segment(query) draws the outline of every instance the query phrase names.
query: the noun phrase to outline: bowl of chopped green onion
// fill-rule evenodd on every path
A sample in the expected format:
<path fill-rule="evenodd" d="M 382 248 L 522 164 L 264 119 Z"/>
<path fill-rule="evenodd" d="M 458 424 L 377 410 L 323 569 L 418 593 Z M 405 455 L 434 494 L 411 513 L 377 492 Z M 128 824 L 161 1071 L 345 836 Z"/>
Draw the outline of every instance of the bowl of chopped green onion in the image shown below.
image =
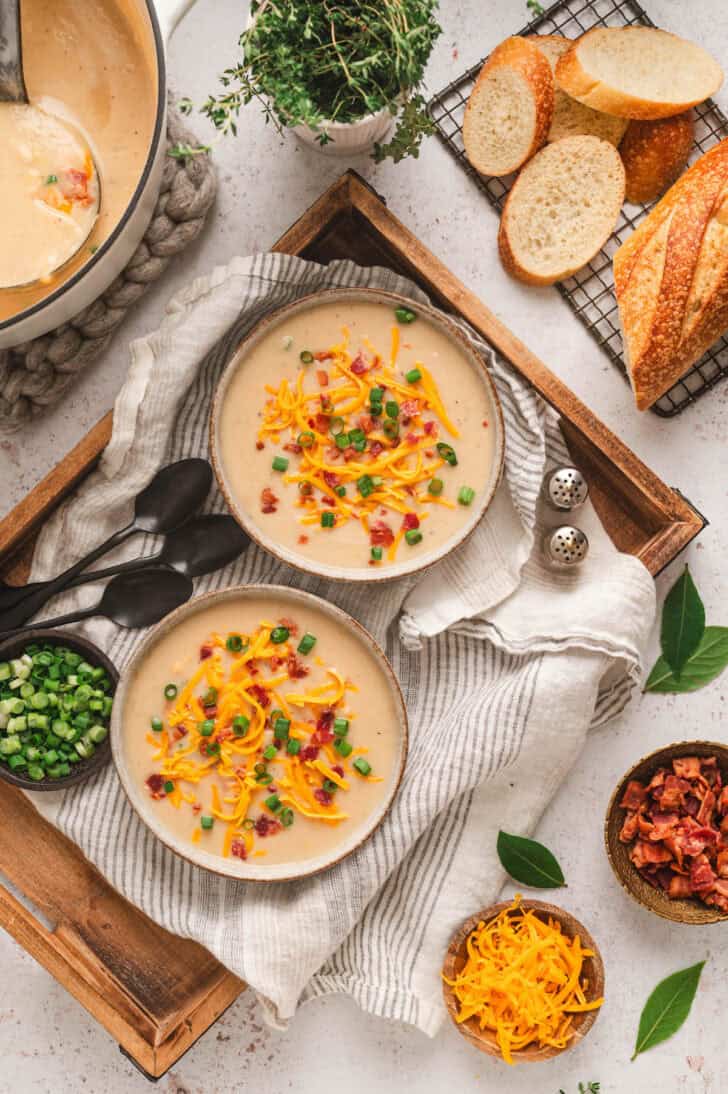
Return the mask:
<path fill-rule="evenodd" d="M 101 768 L 110 758 L 109 727 L 114 694 L 118 681 L 118 672 L 107 656 L 89 640 L 60 630 L 35 630 L 9 638 L 0 644 L 0 778 L 30 791 L 51 791 L 79 783 Z"/>

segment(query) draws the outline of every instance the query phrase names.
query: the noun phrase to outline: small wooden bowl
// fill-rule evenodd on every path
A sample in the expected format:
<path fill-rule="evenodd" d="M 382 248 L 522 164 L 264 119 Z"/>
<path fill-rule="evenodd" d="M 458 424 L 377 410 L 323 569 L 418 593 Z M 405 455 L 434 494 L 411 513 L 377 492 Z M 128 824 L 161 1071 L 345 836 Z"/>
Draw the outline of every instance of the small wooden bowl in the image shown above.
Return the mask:
<path fill-rule="evenodd" d="M 110 695 L 114 696 L 120 675 L 113 663 L 99 647 L 81 636 L 58 629 L 32 629 L 10 637 L 0 643 L 0 661 L 6 661 L 19 656 L 28 645 L 34 643 L 48 643 L 65 646 L 82 655 L 90 664 L 104 668 L 110 677 L 112 684 Z M 111 756 L 110 734 L 97 746 L 92 756 L 72 766 L 71 773 L 63 778 L 35 781 L 23 774 L 14 772 L 4 764 L 0 764 L 0 778 L 27 791 L 36 792 L 63 790 L 86 780 L 108 763 Z"/>
<path fill-rule="evenodd" d="M 670 899 L 663 890 L 654 888 L 639 872 L 629 858 L 630 845 L 620 841 L 619 835 L 627 812 L 619 804 L 629 781 L 635 779 L 644 783 L 649 781 L 660 766 L 670 767 L 673 759 L 689 756 L 709 757 L 715 754 L 724 782 L 728 782 L 728 747 L 720 743 L 701 741 L 685 741 L 666 746 L 640 759 L 624 776 L 614 792 L 608 806 L 605 823 L 605 841 L 607 854 L 613 870 L 622 887 L 639 903 L 661 917 L 670 921 L 693 925 L 703 925 L 728 919 L 728 915 L 705 904 L 697 898 Z"/>
<path fill-rule="evenodd" d="M 545 921 L 550 917 L 560 923 L 563 934 L 570 939 L 578 935 L 584 948 L 594 951 L 594 957 L 584 958 L 583 976 L 588 982 L 587 998 L 592 999 L 603 997 L 605 976 L 601 955 L 592 937 L 579 921 L 568 912 L 554 905 L 536 900 L 522 900 L 520 906 L 524 911 L 529 910 Z M 481 921 L 488 922 L 513 904 L 509 901 L 491 905 L 468 919 L 451 938 L 442 969 L 443 975 L 450 981 L 459 974 L 467 960 L 466 942 L 469 936 Z M 480 1030 L 477 1018 L 473 1017 L 461 1023 L 457 1022 L 458 1004 L 451 986 L 443 980 L 443 996 L 448 1013 L 459 1033 L 473 1046 L 486 1054 L 503 1059 L 494 1034 L 488 1030 Z M 514 1063 L 541 1062 L 562 1054 L 584 1038 L 595 1022 L 601 1008 L 574 1015 L 572 1036 L 564 1049 L 534 1044 L 512 1053 Z"/>

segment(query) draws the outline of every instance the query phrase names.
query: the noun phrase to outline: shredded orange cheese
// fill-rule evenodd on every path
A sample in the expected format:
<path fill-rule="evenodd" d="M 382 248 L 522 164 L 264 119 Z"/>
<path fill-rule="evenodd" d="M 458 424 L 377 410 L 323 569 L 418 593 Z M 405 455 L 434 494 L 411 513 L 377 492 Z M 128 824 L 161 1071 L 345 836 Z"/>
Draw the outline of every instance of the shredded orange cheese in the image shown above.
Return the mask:
<path fill-rule="evenodd" d="M 453 981 L 443 977 L 452 988 L 460 1007 L 457 1019 L 459 1023 L 476 1018 L 481 1029 L 493 1031 L 505 1062 L 513 1064 L 513 1052 L 532 1044 L 565 1048 L 573 1034 L 573 1014 L 600 1008 L 604 998 L 588 1000 L 589 983 L 583 976 L 583 961 L 594 952 L 583 948 L 579 937 L 569 938 L 563 934 L 559 923 L 551 918 L 546 923 L 532 911 L 520 909 L 521 896 L 516 896 L 512 905 L 488 922 L 480 922 L 467 941 L 467 961 Z"/>
<path fill-rule="evenodd" d="M 428 494 L 427 485 L 447 463 L 438 450 L 440 428 L 456 439 L 460 434 L 447 412 L 431 373 L 418 361 L 420 379 L 412 382 L 395 369 L 400 343 L 399 328 L 392 326 L 389 363 L 369 345 L 369 359 L 365 360 L 362 351 L 351 357 L 348 329 L 344 328 L 342 342 L 312 356 L 325 367 L 326 385 L 321 387 L 321 369 L 302 365 L 294 384 L 283 378 L 278 386 L 266 385 L 268 395 L 257 440 L 259 445 L 283 444 L 284 454 L 293 451 L 298 462 L 283 473 L 283 482 L 298 487 L 299 522 L 306 527 L 322 524 L 322 515 L 337 528 L 351 520 L 359 522 L 375 544 L 384 544 L 389 562 L 394 560 L 406 530 L 415 529 L 428 514 L 424 504 L 431 501 L 454 508 L 452 500 Z M 404 518 L 398 533 L 388 526 L 377 538 L 377 526 L 389 512 Z M 382 390 L 379 415 L 371 415 L 373 388 Z M 392 418 L 385 407 L 397 402 L 399 411 Z M 348 445 L 338 446 L 336 436 L 352 439 Z"/>

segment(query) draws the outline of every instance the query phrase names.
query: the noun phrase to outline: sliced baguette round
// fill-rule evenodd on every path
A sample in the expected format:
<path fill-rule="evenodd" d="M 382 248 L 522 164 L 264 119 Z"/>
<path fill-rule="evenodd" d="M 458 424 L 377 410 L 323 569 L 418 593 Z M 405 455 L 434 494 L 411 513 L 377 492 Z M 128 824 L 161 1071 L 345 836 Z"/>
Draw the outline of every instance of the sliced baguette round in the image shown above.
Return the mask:
<path fill-rule="evenodd" d="M 693 145 L 694 125 L 691 113 L 687 112 L 668 118 L 645 121 L 631 121 L 619 149 L 626 173 L 626 201 L 637 204 L 651 202 L 663 193 L 677 178 L 687 163 Z"/>
<path fill-rule="evenodd" d="M 557 85 L 573 98 L 595 109 L 622 117 L 647 120 L 670 116 L 682 112 L 712 96 L 722 84 L 723 72 L 717 62 L 701 47 L 668 32 L 645 26 L 596 27 L 586 32 L 558 60 L 555 72 Z"/>
<path fill-rule="evenodd" d="M 468 100 L 463 121 L 463 141 L 469 162 L 484 175 L 504 176 L 518 170 L 545 142 L 552 119 L 554 104 L 554 80 L 550 64 L 544 55 L 528 39 L 512 37 L 500 44 L 485 62 Z"/>
<path fill-rule="evenodd" d="M 547 137 L 548 142 L 575 135 L 593 135 L 609 141 L 614 145 L 618 146 L 629 123 L 627 119 L 621 118 L 595 110 L 572 98 L 556 85 L 555 92 L 553 119 Z M 572 40 L 556 35 L 536 35 L 528 38 L 548 59 L 554 72 L 559 58 L 572 46 Z"/>
<path fill-rule="evenodd" d="M 547 285 L 567 278 L 583 267 L 603 246 L 616 224 L 624 197 L 625 173 L 619 154 L 612 144 L 597 137 L 586 135 L 565 138 L 547 145 L 524 167 L 510 191 L 502 215 L 498 237 L 500 256 L 506 271 L 519 280 L 532 284 Z"/>

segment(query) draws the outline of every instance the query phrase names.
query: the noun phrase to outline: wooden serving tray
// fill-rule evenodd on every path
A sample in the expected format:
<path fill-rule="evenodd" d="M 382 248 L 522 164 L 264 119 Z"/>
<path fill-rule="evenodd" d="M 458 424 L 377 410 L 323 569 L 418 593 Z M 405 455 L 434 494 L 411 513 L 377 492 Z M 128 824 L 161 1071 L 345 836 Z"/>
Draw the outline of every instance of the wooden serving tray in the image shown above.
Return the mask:
<path fill-rule="evenodd" d="M 0 781 L 0 872 L 53 927 L 49 928 L 8 889 L 0 885 L 0 924 L 88 1009 L 150 1078 L 162 1075 L 244 989 L 244 984 L 197 944 L 173 937 L 120 896 L 67 838 L 39 816 L 25 795 Z M 573 459 L 586 473 L 595 507 L 616 546 L 639 557 L 654 576 L 702 530 L 705 520 L 678 492 L 667 487 L 615 435 L 403 226 L 359 176 L 350 171 L 324 193 L 272 249 L 325 263 L 337 258 L 350 258 L 363 265 L 381 264 L 409 276 L 443 309 L 461 314 L 556 408 Z M 0 524 L 0 577 L 20 584 L 26 580 L 35 539 L 48 515 L 94 466 L 111 435 L 112 417 L 110 412 Z M 12 834 L 21 825 L 33 856 L 20 853 Z"/>

